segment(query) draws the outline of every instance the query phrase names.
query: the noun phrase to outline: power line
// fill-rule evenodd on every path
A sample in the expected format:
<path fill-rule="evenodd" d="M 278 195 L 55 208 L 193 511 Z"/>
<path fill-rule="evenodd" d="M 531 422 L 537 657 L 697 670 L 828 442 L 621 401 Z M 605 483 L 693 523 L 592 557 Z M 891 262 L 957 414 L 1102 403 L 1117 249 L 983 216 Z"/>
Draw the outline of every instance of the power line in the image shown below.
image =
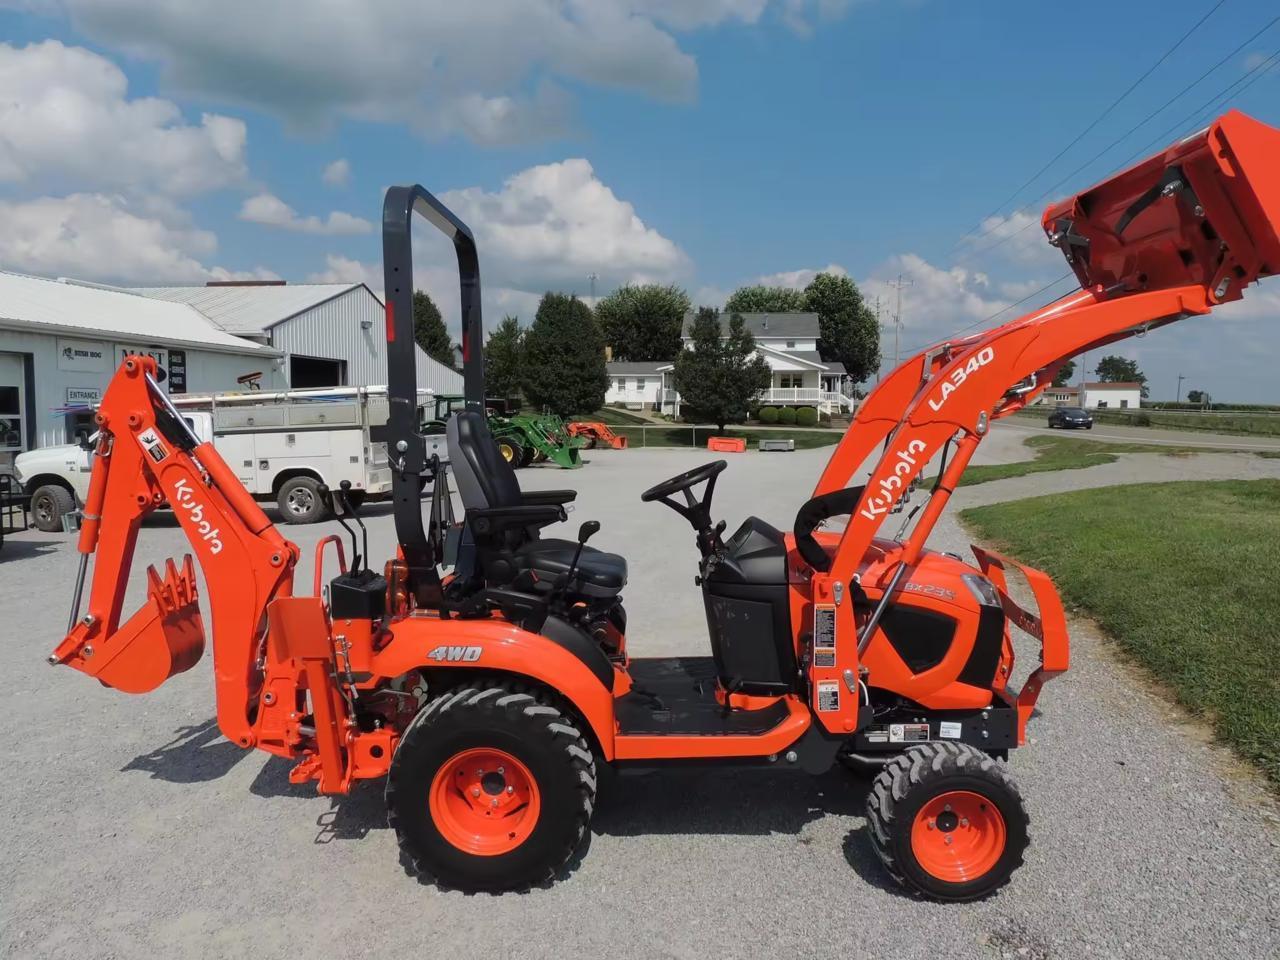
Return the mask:
<path fill-rule="evenodd" d="M 1008 311 L 1030 300 L 1039 296 L 1063 281 L 1075 275 L 1070 271 L 1065 274 L 1046 284 L 1044 286 L 988 316 L 975 321 L 949 334 L 946 339 L 952 339 L 979 325 L 986 325 Z M 906 348 L 909 353 L 918 351 L 936 341 Z"/>
<path fill-rule="evenodd" d="M 1278 15 L 1193 81 L 1121 136 L 1042 192 L 1031 204 L 1035 204 L 1047 198 L 1082 171 L 1131 136 L 1235 56 L 1242 50 L 1280 21 Z M 1166 142 L 1172 133 L 1186 128 L 1188 122 L 1213 104 L 1230 96 L 1235 87 L 1240 87 L 1235 93 L 1241 93 L 1263 76 L 1280 57 L 1279 48 L 1270 57 L 1256 65 L 1249 71 L 1129 156 L 1120 166 L 1121 169 L 1134 159 L 1145 154 L 1155 145 Z M 988 254 L 1024 232 L 1039 221 L 1034 218 L 1021 228 L 1008 234 L 988 246 L 960 255 L 954 262 L 963 263 Z M 1007 219 L 974 238 L 978 241 L 1009 221 Z"/>
<path fill-rule="evenodd" d="M 1003 208 L 1049 169 L 1064 155 L 1087 135 L 1160 66 L 1215 12 L 1227 1 L 1218 1 L 1170 47 L 1155 62 L 1080 133 L 1056 154 L 993 210 L 979 221 L 978 227 L 992 216 L 998 215 Z M 957 242 L 957 246 L 975 232 L 972 228 Z M 976 239 L 980 239 L 987 234 L 982 233 Z"/>

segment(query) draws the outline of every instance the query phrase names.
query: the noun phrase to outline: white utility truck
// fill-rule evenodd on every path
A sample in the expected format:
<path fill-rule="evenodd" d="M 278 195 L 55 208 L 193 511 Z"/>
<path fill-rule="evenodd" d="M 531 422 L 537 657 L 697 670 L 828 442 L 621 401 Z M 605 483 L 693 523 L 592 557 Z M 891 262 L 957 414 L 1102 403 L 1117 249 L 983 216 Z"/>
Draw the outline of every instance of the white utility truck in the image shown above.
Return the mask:
<path fill-rule="evenodd" d="M 326 388 L 272 392 L 253 391 L 171 397 L 174 404 L 199 441 L 210 440 L 244 486 L 258 499 L 275 501 L 285 521 L 297 524 L 318 522 L 330 515 L 330 505 L 320 493 L 321 484 L 336 490 L 344 479 L 351 482 L 350 501 L 356 509 L 368 498 L 379 498 L 391 492 L 391 471 L 385 444 L 371 440 L 370 429 L 386 423 L 388 413 L 386 387 Z M 37 449 L 17 456 L 13 472 L 31 499 L 31 519 L 40 530 L 61 530 L 63 516 L 75 510 L 87 493 L 91 464 L 90 447 L 71 444 Z M 425 423 L 433 408 L 433 392 L 419 390 L 419 423 Z M 447 460 L 444 434 L 428 438 L 428 452 Z"/>

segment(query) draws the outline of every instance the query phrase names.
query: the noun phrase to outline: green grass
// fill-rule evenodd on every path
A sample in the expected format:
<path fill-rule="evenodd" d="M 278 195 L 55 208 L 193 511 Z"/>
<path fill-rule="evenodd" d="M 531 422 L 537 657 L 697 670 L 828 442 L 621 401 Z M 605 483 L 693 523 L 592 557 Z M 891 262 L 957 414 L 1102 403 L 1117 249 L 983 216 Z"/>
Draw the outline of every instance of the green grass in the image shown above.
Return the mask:
<path fill-rule="evenodd" d="M 961 516 L 983 539 L 1052 574 L 1068 604 L 1084 609 L 1192 713 L 1211 722 L 1218 735 L 1263 770 L 1272 783 L 1280 788 L 1280 594 L 1277 585 L 1276 543 L 1280 543 L 1280 480 L 1148 484 L 1086 490 L 965 510 Z"/>
<path fill-rule="evenodd" d="M 1257 451 L 1256 456 L 1266 459 L 1280 459 L 1280 451 Z"/>
<path fill-rule="evenodd" d="M 590 415 L 585 415 L 574 419 L 603 422 L 612 426 L 617 425 L 629 425 L 650 423 L 650 421 L 643 417 L 616 407 L 605 407 Z"/>
<path fill-rule="evenodd" d="M 1087 468 L 1116 461 L 1121 453 L 1154 453 L 1171 456 L 1183 456 L 1198 453 L 1225 451 L 1215 449 L 1122 442 L 1104 442 L 1057 435 L 1036 435 L 1027 438 L 1023 443 L 1034 452 L 1034 459 L 1010 463 L 970 466 L 961 478 L 960 485 L 972 485 L 1036 473 Z"/>
<path fill-rule="evenodd" d="M 731 427 L 720 433 L 714 426 L 701 426 L 694 428 L 676 425 L 644 428 L 614 425 L 614 433 L 628 437 L 630 447 L 652 446 L 669 447 L 690 446 L 705 447 L 709 437 L 716 436 L 739 437 L 747 440 L 749 449 L 755 449 L 758 439 L 794 439 L 796 449 L 809 449 L 837 444 L 844 432 L 827 429 L 790 429 L 782 428 L 765 430 Z"/>

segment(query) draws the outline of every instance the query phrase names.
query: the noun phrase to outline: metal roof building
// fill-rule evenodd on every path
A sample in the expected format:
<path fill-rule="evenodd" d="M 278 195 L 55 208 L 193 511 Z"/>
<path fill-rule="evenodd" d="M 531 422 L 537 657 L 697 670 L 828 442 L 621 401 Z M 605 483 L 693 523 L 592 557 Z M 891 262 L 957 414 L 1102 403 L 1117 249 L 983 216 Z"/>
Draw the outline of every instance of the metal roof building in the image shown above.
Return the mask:
<path fill-rule="evenodd" d="M 347 385 L 364 386 L 386 383 L 385 307 L 365 284 L 288 284 L 281 282 L 229 282 L 195 286 L 135 287 L 129 291 L 156 300 L 185 304 L 199 311 L 223 332 L 267 344 L 284 354 L 288 384 L 294 388 Z M 418 386 L 444 394 L 462 393 L 462 375 L 417 350 Z"/>
<path fill-rule="evenodd" d="M 224 332 L 192 306 L 140 297 L 121 290 L 0 272 L 0 470 L 7 469 L 16 453 L 39 446 L 66 443 L 80 433 L 91 432 L 91 413 L 124 354 L 139 353 L 155 357 L 161 371 L 161 385 L 171 393 L 234 390 L 245 375 L 259 374 L 263 388 L 284 388 L 283 359 L 277 349 Z"/>

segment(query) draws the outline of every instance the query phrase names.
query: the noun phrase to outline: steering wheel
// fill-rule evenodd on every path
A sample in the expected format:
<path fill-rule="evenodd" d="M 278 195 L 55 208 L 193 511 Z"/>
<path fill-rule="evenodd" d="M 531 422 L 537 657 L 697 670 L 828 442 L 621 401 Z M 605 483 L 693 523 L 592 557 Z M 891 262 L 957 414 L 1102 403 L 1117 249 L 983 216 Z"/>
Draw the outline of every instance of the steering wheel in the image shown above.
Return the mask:
<path fill-rule="evenodd" d="M 664 500 L 674 494 L 688 489 L 703 481 L 715 477 L 727 467 L 726 460 L 716 460 L 680 474 L 650 488 L 641 494 L 641 501 L 646 502 Z"/>

